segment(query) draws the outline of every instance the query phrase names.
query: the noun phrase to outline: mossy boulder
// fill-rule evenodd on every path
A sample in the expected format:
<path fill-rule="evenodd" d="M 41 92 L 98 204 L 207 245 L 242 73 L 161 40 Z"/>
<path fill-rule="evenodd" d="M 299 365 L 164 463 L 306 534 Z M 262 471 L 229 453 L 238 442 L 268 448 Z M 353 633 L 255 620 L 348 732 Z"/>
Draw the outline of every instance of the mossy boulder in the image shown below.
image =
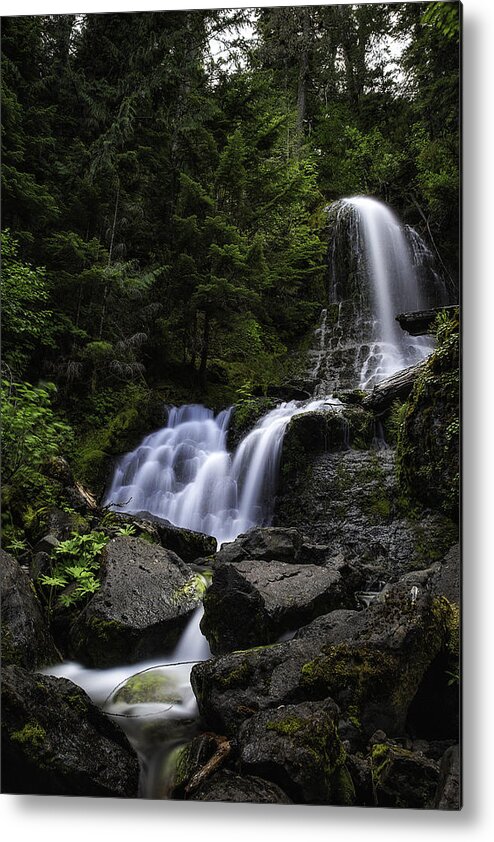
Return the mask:
<path fill-rule="evenodd" d="M 197 575 L 173 552 L 138 538 L 120 536 L 109 541 L 102 554 L 101 573 L 101 586 L 70 627 L 70 645 L 73 656 L 91 666 L 106 667 L 121 663 L 130 663 L 166 653 L 174 646 L 190 614 L 199 604 L 202 594 L 197 582 Z"/>
<path fill-rule="evenodd" d="M 56 647 L 51 635 L 48 622 L 30 579 L 14 558 L 4 551 L 0 549 L 1 587 L 1 601 L 2 611 L 1 632 L 2 660 L 4 665 L 13 664 L 29 669 L 45 666 L 61 660 L 61 656 Z"/>
<path fill-rule="evenodd" d="M 439 776 L 439 767 L 438 763 L 420 753 L 411 751 L 396 745 L 384 743 L 377 743 L 372 747 L 371 758 L 372 776 L 376 806 L 400 808 L 416 808 L 429 809 L 433 807 Z"/>
<path fill-rule="evenodd" d="M 157 669 L 143 671 L 132 676 L 120 686 L 111 698 L 111 704 L 121 703 L 129 705 L 146 704 L 172 705 L 181 702 L 182 696 L 179 689 L 171 676 L 167 675 L 165 671 L 161 671 Z"/>
<path fill-rule="evenodd" d="M 194 666 L 191 675 L 192 686 L 205 721 L 218 732 L 234 735 L 243 721 L 261 710 L 273 709 L 285 704 L 333 699 L 340 708 L 342 720 L 352 721 L 364 742 L 379 728 L 394 736 L 405 733 L 408 712 L 426 673 L 440 653 L 447 649 L 449 637 L 448 629 L 452 616 L 451 605 L 446 599 L 429 595 L 425 584 L 412 591 L 413 585 L 408 580 L 391 586 L 367 608 L 360 611 L 338 610 L 317 619 L 299 631 L 295 639 L 280 643 L 236 652 Z"/>
<path fill-rule="evenodd" d="M 92 702 L 82 689 L 66 679 L 30 673 L 18 667 L 5 666 L 2 671 L 2 791 L 11 793 L 45 795 L 90 796 L 136 798 L 138 794 L 139 767 L 137 757 L 121 729 L 104 715 Z"/>
<path fill-rule="evenodd" d="M 268 412 L 276 407 L 279 402 L 273 397 L 251 397 L 238 403 L 234 406 L 230 421 L 227 437 L 227 444 L 230 449 L 235 449 L 246 434 L 254 427 L 258 420 Z"/>
<path fill-rule="evenodd" d="M 317 656 L 303 665 L 301 671 L 301 683 L 309 697 L 316 698 L 330 696 L 339 704 L 345 717 L 353 715 L 358 722 L 363 734 L 370 735 L 377 727 L 392 735 L 404 733 L 410 706 L 428 669 L 440 652 L 446 650 L 453 611 L 447 599 L 430 596 L 425 587 L 411 586 L 406 580 L 389 587 L 365 610 L 352 616 L 341 612 L 335 623 L 327 625 L 324 631 L 325 640 Z"/>
<path fill-rule="evenodd" d="M 345 766 L 345 753 L 339 739 L 337 730 L 338 710 L 335 704 L 329 700 L 324 702 L 289 705 L 280 709 L 260 712 L 244 723 L 239 732 L 240 762 L 243 769 L 247 772 L 272 781 L 279 786 L 297 803 L 326 804 L 352 804 L 355 795 L 351 779 Z"/>
<path fill-rule="evenodd" d="M 280 467 L 280 495 L 306 472 L 308 459 L 316 453 L 344 450 L 351 446 L 367 447 L 371 444 L 374 431 L 372 415 L 359 407 L 353 406 L 340 411 L 322 409 L 294 416 L 289 423 L 284 436 Z"/>

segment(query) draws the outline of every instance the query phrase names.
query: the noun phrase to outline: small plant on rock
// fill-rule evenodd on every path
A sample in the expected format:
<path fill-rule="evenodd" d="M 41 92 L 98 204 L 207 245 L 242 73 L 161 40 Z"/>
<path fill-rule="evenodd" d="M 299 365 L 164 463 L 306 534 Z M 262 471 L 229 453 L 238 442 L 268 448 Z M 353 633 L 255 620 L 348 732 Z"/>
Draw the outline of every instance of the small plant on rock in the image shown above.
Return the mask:
<path fill-rule="evenodd" d="M 101 585 L 97 575 L 100 567 L 100 555 L 103 549 L 109 541 L 109 537 L 103 532 L 94 531 L 86 534 L 72 533 L 72 537 L 57 546 L 54 553 L 58 559 L 50 574 L 45 574 L 39 577 L 40 584 L 48 589 L 48 610 L 52 609 L 54 596 L 58 595 L 58 606 L 69 608 L 96 592 Z"/>

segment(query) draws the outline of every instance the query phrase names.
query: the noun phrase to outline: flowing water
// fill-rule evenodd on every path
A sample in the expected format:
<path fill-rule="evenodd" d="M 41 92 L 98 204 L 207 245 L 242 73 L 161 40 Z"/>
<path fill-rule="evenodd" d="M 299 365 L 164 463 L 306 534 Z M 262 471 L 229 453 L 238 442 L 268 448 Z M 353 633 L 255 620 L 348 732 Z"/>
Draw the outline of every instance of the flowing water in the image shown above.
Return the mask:
<path fill-rule="evenodd" d="M 431 337 L 413 337 L 403 331 L 396 320 L 398 314 L 446 304 L 448 300 L 445 285 L 434 270 L 431 252 L 415 230 L 402 224 L 390 207 L 373 197 L 357 196 L 338 200 L 328 210 L 331 232 L 329 255 L 329 303 L 340 308 L 332 332 L 326 328 L 326 310 L 322 315 L 322 326 L 330 344 L 325 343 L 329 361 L 339 350 L 347 356 L 347 378 L 354 381 L 345 385 L 367 389 L 397 372 L 422 360 L 434 349 Z M 331 388 L 332 371 L 318 388 Z"/>
<path fill-rule="evenodd" d="M 347 243 L 366 286 L 370 309 L 353 312 L 352 341 L 344 335 L 344 285 L 337 271 L 336 238 L 330 251 L 332 282 L 329 305 L 337 308 L 337 318 L 328 319 L 329 309 L 323 310 L 311 359 L 310 379 L 314 384 L 314 399 L 304 403 L 293 401 L 284 403 L 261 418 L 232 454 L 226 448 L 231 409 L 215 414 L 201 404 L 170 408 L 166 427 L 148 435 L 136 449 L 119 459 L 104 503 L 115 510 L 130 513 L 147 512 L 179 526 L 214 536 L 220 546 L 256 526 L 269 524 L 272 518 L 283 438 L 289 422 L 296 415 L 316 410 L 341 411 L 342 403 L 327 396 L 331 379 L 327 373 L 335 359 L 335 349 L 344 355 L 357 348 L 350 375 L 352 386 L 366 387 L 425 356 L 432 349 L 429 340 L 408 337 L 394 320 L 399 312 L 427 307 L 420 281 L 420 266 L 427 251 L 417 234 L 405 230 L 390 209 L 370 197 L 356 197 L 335 203 L 332 220 L 345 225 Z M 191 665 L 212 656 L 200 629 L 202 606 L 194 612 L 178 645 L 157 660 L 102 670 L 90 669 L 69 661 L 46 670 L 49 674 L 67 677 L 85 689 L 95 702 L 122 725 L 140 757 L 142 797 L 166 797 L 173 770 L 174 749 L 187 742 L 196 731 L 198 711 L 190 683 Z M 155 688 L 145 702 L 134 696 L 133 678 L 137 674 Z"/>
<path fill-rule="evenodd" d="M 264 416 L 241 442 L 234 454 L 228 453 L 226 441 L 230 411 L 224 411 L 215 416 L 213 412 L 200 405 L 189 405 L 170 409 L 167 426 L 147 436 L 136 450 L 123 456 L 116 468 L 112 482 L 106 496 L 105 504 L 118 511 L 133 513 L 145 511 L 165 519 L 177 526 L 213 535 L 220 544 L 231 541 L 254 526 L 269 525 L 272 516 L 283 436 L 290 419 L 295 415 L 323 408 L 341 409 L 340 401 L 321 399 L 303 404 L 295 401 L 284 403 Z"/>
<path fill-rule="evenodd" d="M 166 426 L 146 437 L 134 451 L 123 456 L 116 468 L 105 502 L 118 511 L 133 513 L 144 510 L 180 526 L 214 535 L 219 544 L 230 541 L 254 526 L 269 524 L 272 516 L 283 436 L 289 422 L 295 415 L 321 409 L 340 411 L 343 405 L 335 399 L 322 399 L 303 403 L 294 401 L 282 404 L 262 418 L 240 443 L 235 453 L 229 453 L 226 444 L 230 410 L 215 414 L 199 404 L 170 409 Z M 166 797 L 173 770 L 174 751 L 190 739 L 197 730 L 198 709 L 190 683 L 192 665 L 211 656 L 208 644 L 200 629 L 202 607 L 195 611 L 177 646 L 160 659 L 108 669 L 89 669 L 75 662 L 65 662 L 47 669 L 46 674 L 66 677 L 86 690 L 90 697 L 123 727 L 139 756 L 141 767 L 141 796 L 146 797 Z M 153 681 L 154 695 L 144 703 L 132 698 L 133 677 L 137 674 Z"/>

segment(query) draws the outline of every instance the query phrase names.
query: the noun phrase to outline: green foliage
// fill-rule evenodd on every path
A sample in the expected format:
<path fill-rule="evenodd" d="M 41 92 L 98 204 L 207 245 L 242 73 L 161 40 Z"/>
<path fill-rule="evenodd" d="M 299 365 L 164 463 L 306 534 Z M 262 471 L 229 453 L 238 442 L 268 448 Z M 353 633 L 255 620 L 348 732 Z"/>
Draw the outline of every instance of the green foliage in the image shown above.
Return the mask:
<path fill-rule="evenodd" d="M 435 27 L 449 40 L 459 41 L 460 31 L 459 4 L 456 2 L 433 2 L 428 4 L 425 12 L 422 17 L 422 24 L 429 24 Z"/>
<path fill-rule="evenodd" d="M 37 386 L 24 382 L 15 383 L 4 378 L 2 382 L 2 405 L 1 409 L 2 431 L 2 454 L 3 498 L 5 502 L 19 497 L 27 501 L 32 491 L 44 484 L 43 468 L 50 458 L 65 453 L 73 447 L 74 439 L 72 428 L 56 415 L 52 405 L 56 390 L 55 384 L 47 383 Z"/>
<path fill-rule="evenodd" d="M 59 543 L 54 552 L 56 559 L 50 574 L 42 574 L 38 580 L 41 586 L 48 589 L 48 609 L 52 609 L 54 594 L 58 595 L 58 605 L 68 609 L 96 592 L 101 587 L 97 575 L 99 568 L 99 558 L 110 537 L 103 532 L 93 531 L 85 534 L 72 533 L 72 537 L 64 542 Z"/>
<path fill-rule="evenodd" d="M 1 282 L 3 359 L 16 373 L 22 375 L 37 345 L 50 345 L 51 329 L 53 313 L 47 306 L 49 298 L 49 288 L 45 269 L 33 268 L 19 259 L 19 244 L 8 229 L 4 229 L 1 234 L 2 262 Z"/>
<path fill-rule="evenodd" d="M 408 408 L 408 404 L 397 399 L 392 404 L 385 422 L 386 436 L 387 439 L 390 444 L 396 444 L 398 441 L 403 428 Z"/>

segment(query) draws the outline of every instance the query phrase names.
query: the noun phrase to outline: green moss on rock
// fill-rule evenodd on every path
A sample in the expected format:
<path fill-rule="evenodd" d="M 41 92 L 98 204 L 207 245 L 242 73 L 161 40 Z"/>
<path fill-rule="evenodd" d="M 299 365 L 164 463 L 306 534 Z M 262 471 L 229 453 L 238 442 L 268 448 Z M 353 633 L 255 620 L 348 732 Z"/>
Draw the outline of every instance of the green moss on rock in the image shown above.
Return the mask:
<path fill-rule="evenodd" d="M 22 729 L 13 732 L 10 736 L 13 741 L 21 744 L 26 747 L 38 748 L 42 746 L 46 738 L 46 731 L 38 722 L 30 721 L 24 725 Z"/>
<path fill-rule="evenodd" d="M 459 351 L 460 341 L 458 312 L 451 317 L 439 320 L 437 330 L 437 347 L 418 378 L 402 413 L 397 444 L 397 471 L 400 484 L 405 494 L 411 499 L 440 510 L 454 519 L 458 518 L 459 504 Z"/>

